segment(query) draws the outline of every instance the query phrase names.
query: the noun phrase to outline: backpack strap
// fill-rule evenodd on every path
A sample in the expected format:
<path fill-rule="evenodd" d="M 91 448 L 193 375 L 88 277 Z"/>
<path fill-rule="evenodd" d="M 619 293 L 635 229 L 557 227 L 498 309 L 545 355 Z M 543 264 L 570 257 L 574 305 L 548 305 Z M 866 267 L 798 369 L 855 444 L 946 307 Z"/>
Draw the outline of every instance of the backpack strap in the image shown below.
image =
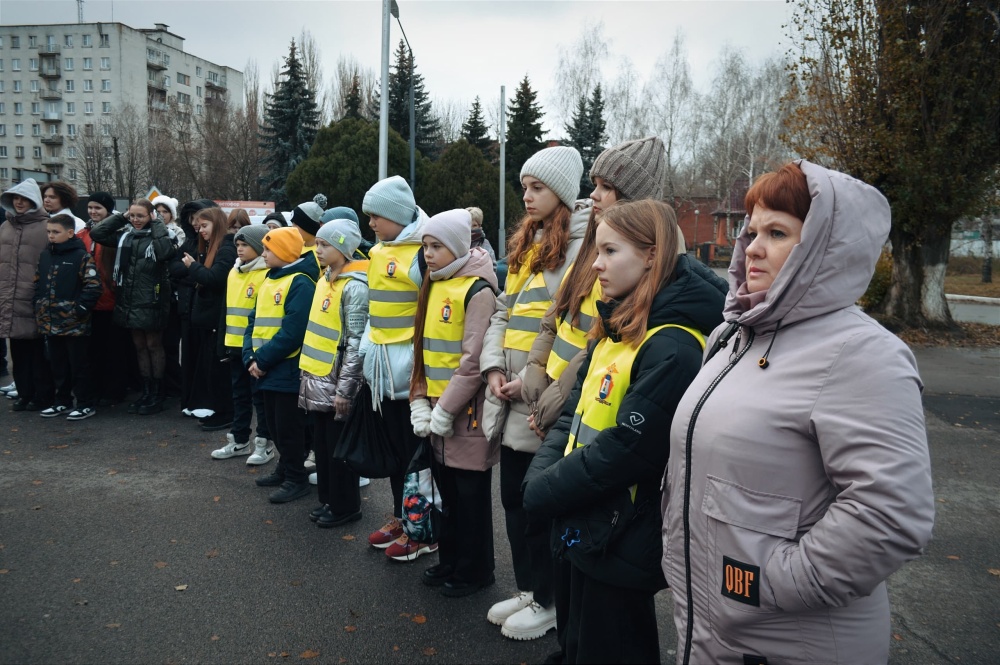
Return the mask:
<path fill-rule="evenodd" d="M 496 294 L 491 285 L 486 279 L 478 278 L 472 285 L 467 292 L 464 301 L 464 306 L 466 311 L 471 301 L 472 297 L 485 288 L 489 288 L 495 297 Z"/>

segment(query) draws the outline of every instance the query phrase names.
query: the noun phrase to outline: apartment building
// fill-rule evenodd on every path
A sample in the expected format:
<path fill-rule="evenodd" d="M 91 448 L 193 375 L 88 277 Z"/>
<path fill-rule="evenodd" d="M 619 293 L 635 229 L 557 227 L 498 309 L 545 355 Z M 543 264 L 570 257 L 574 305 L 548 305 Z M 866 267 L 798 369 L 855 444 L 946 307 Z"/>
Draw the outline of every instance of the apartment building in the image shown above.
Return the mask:
<path fill-rule="evenodd" d="M 166 24 L 158 23 L 151 29 L 138 29 L 119 23 L 75 23 L 40 25 L 0 25 L 0 187 L 5 188 L 31 176 L 41 180 L 62 179 L 74 184 L 81 193 L 86 192 L 82 154 L 87 138 L 95 133 L 112 134 L 114 113 L 129 104 L 151 127 L 165 121 L 164 114 L 177 113 L 201 115 L 214 104 L 243 104 L 243 73 L 184 51 L 184 38 L 169 31 Z"/>

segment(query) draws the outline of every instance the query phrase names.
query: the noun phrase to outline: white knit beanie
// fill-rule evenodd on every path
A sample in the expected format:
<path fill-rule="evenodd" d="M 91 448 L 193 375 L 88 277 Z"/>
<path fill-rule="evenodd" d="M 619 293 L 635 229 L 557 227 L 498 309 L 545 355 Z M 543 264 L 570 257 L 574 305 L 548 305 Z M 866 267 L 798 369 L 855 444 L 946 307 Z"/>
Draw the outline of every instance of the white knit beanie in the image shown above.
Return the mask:
<path fill-rule="evenodd" d="M 150 203 L 155 207 L 159 205 L 164 205 L 170 210 L 173 223 L 174 222 L 178 222 L 177 211 L 177 207 L 178 203 L 177 199 L 164 195 L 161 195 L 154 198 Z"/>
<path fill-rule="evenodd" d="M 579 152 L 574 148 L 566 146 L 557 146 L 544 149 L 536 153 L 526 161 L 521 170 L 520 177 L 531 176 L 538 179 L 554 192 L 567 207 L 572 210 L 579 194 L 580 184 L 584 169 L 582 159 Z"/>
<path fill-rule="evenodd" d="M 471 242 L 471 216 L 467 209 L 453 209 L 435 215 L 428 220 L 423 228 L 422 238 L 430 236 L 438 240 L 459 260 L 470 252 Z"/>

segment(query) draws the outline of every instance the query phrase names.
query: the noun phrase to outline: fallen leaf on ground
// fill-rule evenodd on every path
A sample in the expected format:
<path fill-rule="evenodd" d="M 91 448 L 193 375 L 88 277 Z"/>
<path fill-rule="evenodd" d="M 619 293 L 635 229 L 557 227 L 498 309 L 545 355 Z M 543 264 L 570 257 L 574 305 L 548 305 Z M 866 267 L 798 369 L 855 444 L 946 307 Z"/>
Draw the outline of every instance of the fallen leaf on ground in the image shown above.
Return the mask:
<path fill-rule="evenodd" d="M 290 654 L 287 652 L 283 651 L 278 655 L 283 658 L 287 658 Z"/>
<path fill-rule="evenodd" d="M 120 623 L 110 623 L 105 625 L 105 627 L 111 629 L 116 629 L 122 626 L 121 625 Z"/>
<path fill-rule="evenodd" d="M 110 561 L 110 563 L 111 566 L 115 566 L 119 564 L 119 561 L 115 560 Z"/>
<path fill-rule="evenodd" d="M 213 499 L 214 502 L 219 502 L 221 499 L 221 497 L 219 496 L 214 496 Z"/>
<path fill-rule="evenodd" d="M 436 648 L 432 647 L 427 647 L 422 650 L 423 655 L 428 656 L 432 656 L 437 654 Z"/>
<path fill-rule="evenodd" d="M 219 551 L 217 548 L 213 548 L 206 552 L 206 557 L 209 558 L 215 558 L 219 555 Z"/>
<path fill-rule="evenodd" d="M 178 591 L 183 591 L 187 589 L 188 585 L 186 584 L 182 584 L 184 585 L 180 585 L 173 587 Z"/>
<path fill-rule="evenodd" d="M 220 639 L 218 635 L 212 635 L 210 639 L 212 641 L 217 641 Z"/>
<path fill-rule="evenodd" d="M 130 461 L 137 461 L 137 456 L 129 456 L 127 459 Z"/>
<path fill-rule="evenodd" d="M 960 560 L 960 557 L 956 555 L 947 555 L 947 557 L 946 558 L 950 560 Z"/>
<path fill-rule="evenodd" d="M 6 568 L 4 569 L 0 569 L 0 574 L 7 574 L 10 572 L 8 568 L 7 570 Z"/>
<path fill-rule="evenodd" d="M 401 648 L 397 645 L 395 645 L 391 648 L 394 652 L 398 652 L 400 649 Z"/>
<path fill-rule="evenodd" d="M 88 601 L 84 599 L 80 599 L 75 601 L 75 604 L 79 606 L 86 606 L 88 603 Z"/>
<path fill-rule="evenodd" d="M 892 636 L 894 640 L 901 641 L 903 640 L 903 637 L 897 633 L 893 633 Z"/>
<path fill-rule="evenodd" d="M 80 580 L 83 578 L 76 578 L 72 579 L 73 584 L 74 583 L 78 583 L 82 581 Z"/>
<path fill-rule="evenodd" d="M 34 480 L 33 479 L 32 484 L 36 486 L 43 484 L 43 481 L 39 480 Z"/>
<path fill-rule="evenodd" d="M 40 505 L 38 506 L 34 506 L 30 509 L 35 510 L 41 510 L 42 507 Z"/>
<path fill-rule="evenodd" d="M 309 649 L 300 654 L 299 657 L 303 659 L 310 659 L 318 657 L 320 654 L 318 651 Z"/>
<path fill-rule="evenodd" d="M 290 585 L 294 587 L 298 587 L 301 586 L 301 581 L 297 580 L 292 580 L 290 583 Z"/>
<path fill-rule="evenodd" d="M 407 618 L 411 617 L 412 615 L 411 613 L 403 612 L 401 612 L 399 616 Z"/>
<path fill-rule="evenodd" d="M 342 540 L 347 541 L 351 541 L 355 540 L 355 536 L 349 534 L 342 537 Z"/>
<path fill-rule="evenodd" d="M 351 633 L 351 632 L 355 632 L 357 630 L 356 626 L 352 626 L 348 625 L 350 626 L 345 626 L 345 631 Z"/>
<path fill-rule="evenodd" d="M 273 521 L 271 520 L 265 520 L 264 523 L 268 525 L 272 525 L 273 523 Z"/>
<path fill-rule="evenodd" d="M 158 569 L 162 569 L 168 566 L 169 565 L 165 562 L 161 561 L 157 561 L 153 563 L 154 567 Z"/>
<path fill-rule="evenodd" d="M 266 655 L 268 655 L 268 657 L 277 657 L 277 652 L 270 652 Z"/>
<path fill-rule="evenodd" d="M 115 475 L 119 472 L 118 471 L 114 469 L 110 469 L 107 473 L 107 475 Z"/>
<path fill-rule="evenodd" d="M 998 576 L 1000 576 L 1000 569 L 996 568 L 992 568 L 988 569 L 988 571 L 991 575 Z"/>
<path fill-rule="evenodd" d="M 50 449 L 65 449 L 69 447 L 68 444 L 60 444 L 62 445 L 57 445 L 49 446 Z"/>
<path fill-rule="evenodd" d="M 418 614 L 418 615 L 413 616 L 411 620 L 415 623 L 420 624 L 424 624 L 427 620 L 426 616 Z"/>
<path fill-rule="evenodd" d="M 164 442 L 161 442 L 157 444 L 160 447 L 168 447 L 168 443 Z"/>

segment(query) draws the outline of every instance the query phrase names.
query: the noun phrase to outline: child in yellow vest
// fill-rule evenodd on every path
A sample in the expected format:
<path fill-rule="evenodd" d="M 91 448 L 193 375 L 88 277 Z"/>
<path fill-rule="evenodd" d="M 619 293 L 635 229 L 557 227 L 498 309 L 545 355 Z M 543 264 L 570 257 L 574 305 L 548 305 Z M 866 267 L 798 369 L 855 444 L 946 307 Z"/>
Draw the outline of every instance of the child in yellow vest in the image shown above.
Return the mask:
<path fill-rule="evenodd" d="M 658 662 L 660 654 L 653 596 L 666 586 L 660 566 L 661 550 L 660 485 L 669 452 L 668 433 L 676 406 L 701 366 L 705 336 L 721 323 L 725 291 L 691 269 L 687 255 L 676 254 L 678 232 L 674 211 L 661 201 L 645 200 L 614 205 L 597 217 L 595 270 L 603 292 L 586 357 L 562 414 L 535 455 L 525 477 L 523 507 L 533 519 L 553 519 L 552 541 L 560 543 L 562 560 L 570 562 L 565 575 L 556 577 L 556 607 L 564 662 Z"/>
<path fill-rule="evenodd" d="M 298 406 L 299 376 L 299 359 L 319 267 L 310 257 L 302 257 L 302 237 L 296 229 L 288 227 L 269 231 L 265 236 L 263 258 L 269 269 L 258 296 L 254 312 L 249 319 L 243 343 L 243 363 L 263 393 L 268 430 L 274 439 L 280 458 L 274 472 L 256 480 L 257 486 L 281 486 L 268 497 L 272 503 L 283 503 L 306 496 L 309 492 L 308 475 L 304 466 L 306 455 L 304 435 L 305 415 Z"/>
<path fill-rule="evenodd" d="M 325 270 L 317 285 L 310 310 L 300 361 L 301 376 L 298 405 L 312 416 L 313 439 L 320 506 L 309 513 L 309 518 L 322 528 L 340 526 L 360 519 L 362 515 L 358 475 L 345 463 L 332 460 L 333 449 L 343 432 L 344 424 L 363 381 L 359 347 L 368 319 L 368 261 L 353 260 L 352 256 L 362 240 L 357 222 L 338 218 L 323 224 L 316 234 L 316 256 Z"/>
<path fill-rule="evenodd" d="M 268 270 L 263 258 L 263 238 L 271 230 L 263 224 L 252 224 L 237 230 L 234 240 L 238 258 L 236 266 L 230 271 L 227 284 L 224 341 L 231 373 L 233 409 L 233 422 L 225 446 L 210 453 L 213 459 L 225 459 L 248 454 L 247 465 L 262 465 L 274 458 L 274 448 L 267 426 L 263 398 L 256 381 L 247 371 L 242 362 L 242 346 L 250 313 L 255 309 L 258 293 Z M 256 432 L 252 449 L 250 444 L 251 422 L 256 412 Z"/>
<path fill-rule="evenodd" d="M 495 583 L 491 480 L 493 467 L 499 460 L 499 442 L 488 442 L 480 425 L 486 387 L 481 378 L 479 362 L 484 336 L 495 310 L 497 282 L 491 258 L 483 249 L 471 249 L 471 219 L 468 210 L 458 209 L 437 214 L 424 225 L 422 240 L 427 269 L 418 302 L 414 348 L 415 360 L 410 385 L 411 423 L 417 436 L 430 436 L 438 464 L 432 467 L 444 507 L 439 546 L 439 563 L 423 572 L 424 584 L 442 587 L 442 594 L 453 597 L 464 596 Z"/>

